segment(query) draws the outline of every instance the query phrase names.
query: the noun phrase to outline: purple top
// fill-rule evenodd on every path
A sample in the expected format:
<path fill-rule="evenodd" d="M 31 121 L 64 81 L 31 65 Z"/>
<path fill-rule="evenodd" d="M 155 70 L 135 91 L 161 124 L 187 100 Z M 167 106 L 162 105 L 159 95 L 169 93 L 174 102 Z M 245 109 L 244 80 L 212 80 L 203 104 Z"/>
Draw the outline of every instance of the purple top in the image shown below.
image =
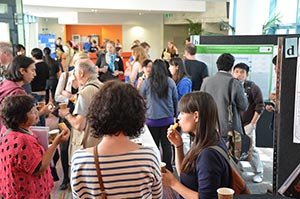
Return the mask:
<path fill-rule="evenodd" d="M 167 117 L 169 118 L 158 119 L 154 120 L 156 119 L 148 119 L 147 117 L 146 121 L 146 124 L 151 127 L 159 127 L 166 126 L 170 125 L 174 123 L 174 117 Z"/>

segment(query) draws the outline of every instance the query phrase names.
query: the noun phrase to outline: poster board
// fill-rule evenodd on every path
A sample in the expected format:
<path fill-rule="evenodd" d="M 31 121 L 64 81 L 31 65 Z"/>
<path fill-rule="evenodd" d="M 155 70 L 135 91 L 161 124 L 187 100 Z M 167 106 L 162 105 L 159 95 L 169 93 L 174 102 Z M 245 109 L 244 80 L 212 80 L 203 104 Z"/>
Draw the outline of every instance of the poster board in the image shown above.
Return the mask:
<path fill-rule="evenodd" d="M 203 62 L 208 66 L 209 76 L 213 76 L 217 71 L 216 63 L 217 59 L 221 54 L 226 52 L 231 54 L 235 57 L 235 61 L 234 65 L 242 62 L 248 65 L 250 69 L 248 79 L 254 82 L 261 88 L 264 99 L 267 100 L 272 89 L 272 73 L 273 69 L 272 60 L 274 56 L 274 50 L 273 52 L 274 44 L 268 45 L 201 45 L 197 46 L 197 53 L 196 57 Z"/>

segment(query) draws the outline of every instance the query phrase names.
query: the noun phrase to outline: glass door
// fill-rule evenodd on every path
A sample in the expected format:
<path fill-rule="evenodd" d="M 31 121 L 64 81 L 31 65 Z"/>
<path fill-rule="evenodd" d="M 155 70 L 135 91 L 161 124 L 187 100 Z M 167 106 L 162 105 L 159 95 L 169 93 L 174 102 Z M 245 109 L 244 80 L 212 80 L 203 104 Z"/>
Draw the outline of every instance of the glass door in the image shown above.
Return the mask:
<path fill-rule="evenodd" d="M 0 40 L 4 41 L 8 41 L 15 45 L 19 43 L 25 44 L 24 43 L 24 28 L 23 15 L 23 11 L 22 0 L 1 0 L 0 5 Z"/>

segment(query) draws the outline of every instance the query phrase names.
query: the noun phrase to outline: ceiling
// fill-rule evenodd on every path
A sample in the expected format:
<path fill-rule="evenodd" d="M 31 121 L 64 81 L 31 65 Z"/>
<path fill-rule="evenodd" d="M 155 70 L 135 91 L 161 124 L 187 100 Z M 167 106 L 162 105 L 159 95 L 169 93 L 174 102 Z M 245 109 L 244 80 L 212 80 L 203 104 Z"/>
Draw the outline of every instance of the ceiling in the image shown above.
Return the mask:
<path fill-rule="evenodd" d="M 177 12 L 205 12 L 205 2 L 208 1 L 200 0 L 150 0 L 152 1 L 144 0 L 111 0 L 107 1 L 101 0 L 55 0 L 23 0 L 23 7 L 24 13 L 30 15 L 39 17 L 52 18 L 56 18 L 63 17 L 64 13 L 112 13 L 119 12 L 117 13 L 140 14 L 148 14 L 146 13 L 156 14 L 154 13 L 163 14 Z M 220 2 L 225 0 L 208 0 L 211 1 L 218 1 Z"/>

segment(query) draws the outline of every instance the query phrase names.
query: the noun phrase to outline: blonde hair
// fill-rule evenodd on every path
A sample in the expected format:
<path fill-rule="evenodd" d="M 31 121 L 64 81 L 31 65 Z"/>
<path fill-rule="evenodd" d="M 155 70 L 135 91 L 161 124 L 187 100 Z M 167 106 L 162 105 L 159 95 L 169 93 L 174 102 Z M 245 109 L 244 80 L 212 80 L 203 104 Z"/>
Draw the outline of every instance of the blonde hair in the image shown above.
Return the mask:
<path fill-rule="evenodd" d="M 139 46 L 137 48 L 136 46 L 133 50 L 133 53 L 132 53 L 134 57 L 134 62 L 140 62 L 138 63 L 142 64 L 144 60 L 148 59 L 148 58 L 143 48 Z"/>

